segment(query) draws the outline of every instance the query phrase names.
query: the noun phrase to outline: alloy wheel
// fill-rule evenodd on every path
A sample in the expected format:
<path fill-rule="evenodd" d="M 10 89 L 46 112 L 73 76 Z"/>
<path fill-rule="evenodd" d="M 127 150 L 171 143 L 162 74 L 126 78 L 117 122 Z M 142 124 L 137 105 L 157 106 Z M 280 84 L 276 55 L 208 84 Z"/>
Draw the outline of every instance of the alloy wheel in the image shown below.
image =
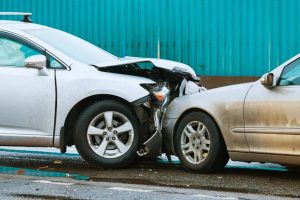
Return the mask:
<path fill-rule="evenodd" d="M 186 159 L 188 161 L 193 164 L 198 164 L 203 162 L 207 157 L 209 153 L 210 147 L 210 135 L 208 130 L 204 124 L 198 121 L 193 121 L 191 122 L 185 126 L 181 135 L 181 148 L 182 152 Z"/>
<path fill-rule="evenodd" d="M 134 137 L 134 130 L 132 124 L 127 117 L 120 113 L 115 111 L 107 111 L 100 114 L 93 118 L 88 127 L 87 134 L 88 143 L 93 151 L 98 155 L 105 158 L 116 158 L 121 156 L 125 154 L 129 150 L 133 143 Z"/>

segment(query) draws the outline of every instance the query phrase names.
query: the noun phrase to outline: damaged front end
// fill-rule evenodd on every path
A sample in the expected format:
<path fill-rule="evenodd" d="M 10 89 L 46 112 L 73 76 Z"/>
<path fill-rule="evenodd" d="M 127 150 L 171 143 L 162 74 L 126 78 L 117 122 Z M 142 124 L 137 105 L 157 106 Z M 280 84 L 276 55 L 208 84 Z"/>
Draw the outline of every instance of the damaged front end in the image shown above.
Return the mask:
<path fill-rule="evenodd" d="M 148 78 L 156 82 L 153 84 L 141 84 L 141 87 L 149 91 L 149 95 L 132 103 L 133 104 L 142 126 L 143 136 L 144 136 L 142 145 L 137 152 L 139 156 L 156 156 L 161 154 L 164 149 L 162 127 L 162 123 L 165 111 L 166 111 L 167 107 L 172 100 L 180 96 L 187 95 L 204 91 L 206 89 L 199 84 L 199 80 L 196 75 L 193 69 L 186 65 L 172 61 L 153 59 L 131 58 L 127 58 L 107 63 L 102 63 L 96 66 L 99 71 L 136 76 Z"/>
<path fill-rule="evenodd" d="M 139 151 L 137 152 L 139 156 L 151 156 L 160 155 L 162 152 L 162 121 L 165 110 L 169 102 L 169 98 L 170 91 L 167 87 L 167 83 L 160 83 L 162 84 L 154 85 L 141 85 L 150 92 L 150 102 L 149 102 L 143 105 L 147 107 L 150 109 L 150 115 L 153 118 L 149 120 L 151 123 L 150 127 L 152 127 L 152 130 L 150 136 L 143 144 L 143 145 Z"/>

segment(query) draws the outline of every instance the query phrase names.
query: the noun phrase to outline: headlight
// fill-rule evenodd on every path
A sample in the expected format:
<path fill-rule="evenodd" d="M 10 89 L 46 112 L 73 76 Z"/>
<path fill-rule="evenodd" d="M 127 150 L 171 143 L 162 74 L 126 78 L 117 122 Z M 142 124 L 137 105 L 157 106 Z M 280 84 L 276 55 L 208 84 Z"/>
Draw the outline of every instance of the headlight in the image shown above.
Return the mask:
<path fill-rule="evenodd" d="M 162 90 L 157 91 L 153 91 L 152 93 L 155 99 L 160 102 L 163 102 L 168 95 L 169 93 L 169 89 L 168 91 L 167 87 L 164 86 L 160 89 Z"/>
<path fill-rule="evenodd" d="M 141 84 L 142 87 L 149 91 L 153 100 L 155 100 L 155 102 L 163 102 L 169 94 L 169 89 L 167 88 L 165 83 L 160 83 L 156 84 Z"/>

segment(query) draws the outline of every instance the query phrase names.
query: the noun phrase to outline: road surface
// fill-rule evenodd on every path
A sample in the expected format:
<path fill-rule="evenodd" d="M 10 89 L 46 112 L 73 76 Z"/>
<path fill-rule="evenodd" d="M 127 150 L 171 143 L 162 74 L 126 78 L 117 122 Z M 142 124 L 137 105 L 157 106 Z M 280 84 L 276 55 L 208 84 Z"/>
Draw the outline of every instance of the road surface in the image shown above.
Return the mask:
<path fill-rule="evenodd" d="M 61 154 L 56 150 L 51 149 L 21 148 L 0 148 L 0 199 L 57 199 L 61 200 L 84 199 L 105 199 L 205 199 L 296 199 L 300 197 L 300 171 L 296 169 L 288 169 L 280 165 L 251 163 L 249 164 L 238 162 L 230 162 L 222 172 L 211 174 L 204 174 L 192 173 L 184 171 L 177 159 L 173 158 L 173 163 L 168 163 L 164 157 L 149 159 L 141 159 L 125 169 L 113 170 L 94 167 L 82 160 L 76 151 L 70 151 L 66 154 Z"/>

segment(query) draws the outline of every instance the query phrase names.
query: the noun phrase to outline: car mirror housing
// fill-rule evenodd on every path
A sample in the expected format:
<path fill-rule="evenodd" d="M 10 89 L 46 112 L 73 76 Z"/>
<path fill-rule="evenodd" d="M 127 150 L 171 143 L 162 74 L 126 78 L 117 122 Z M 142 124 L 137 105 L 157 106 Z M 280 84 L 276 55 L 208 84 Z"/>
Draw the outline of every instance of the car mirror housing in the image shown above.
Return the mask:
<path fill-rule="evenodd" d="M 46 67 L 46 57 L 43 55 L 33 55 L 35 56 L 31 56 L 25 59 L 25 67 L 30 68 L 36 69 L 40 70 Z"/>
<path fill-rule="evenodd" d="M 266 87 L 271 88 L 276 86 L 277 80 L 276 76 L 272 73 L 267 73 L 265 74 L 264 74 L 260 80 L 261 84 L 265 86 Z"/>

